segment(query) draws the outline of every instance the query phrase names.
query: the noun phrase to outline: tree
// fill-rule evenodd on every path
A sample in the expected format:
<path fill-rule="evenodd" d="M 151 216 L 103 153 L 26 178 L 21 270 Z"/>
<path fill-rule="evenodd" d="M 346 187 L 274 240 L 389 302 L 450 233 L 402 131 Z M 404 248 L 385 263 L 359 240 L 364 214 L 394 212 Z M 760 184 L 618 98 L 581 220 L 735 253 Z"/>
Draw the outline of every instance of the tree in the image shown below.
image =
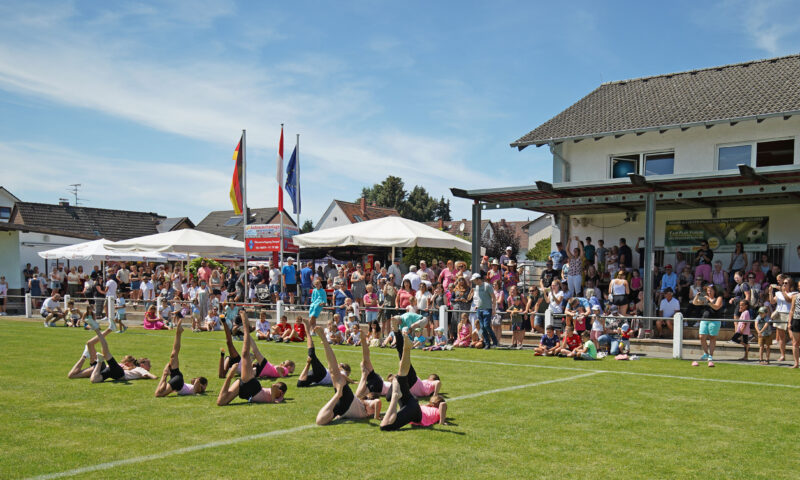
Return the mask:
<path fill-rule="evenodd" d="M 427 192 L 425 188 L 420 186 L 415 186 L 405 201 L 401 205 L 399 211 L 402 216 L 406 218 L 421 222 L 433 221 L 435 218 L 435 210 L 438 205 L 437 201 L 432 198 Z"/>
<path fill-rule="evenodd" d="M 533 248 L 529 250 L 526 254 L 526 258 L 530 260 L 541 261 L 546 261 L 550 253 L 551 239 L 548 237 L 541 239 L 535 244 Z"/>
<path fill-rule="evenodd" d="M 450 209 L 450 201 L 445 199 L 444 197 L 441 197 L 439 201 L 434 210 L 434 220 L 452 221 Z"/>
<path fill-rule="evenodd" d="M 468 265 L 471 264 L 471 254 L 454 248 L 449 249 L 418 247 L 403 248 L 403 261 L 406 265 L 419 264 L 419 260 L 425 260 L 430 266 L 433 260 L 441 260 L 445 261 L 450 260 L 456 261 L 461 260 L 465 261 Z"/>
<path fill-rule="evenodd" d="M 494 235 L 490 238 L 486 234 L 482 239 L 482 245 L 486 250 L 486 255 L 491 257 L 498 258 L 505 253 L 506 247 L 512 246 L 512 258 L 516 258 L 519 251 L 520 238 L 511 228 L 504 227 L 499 224 L 495 224 Z"/>
<path fill-rule="evenodd" d="M 300 229 L 300 233 L 308 233 L 314 230 L 314 226 L 311 220 L 307 219 L 302 225 Z"/>

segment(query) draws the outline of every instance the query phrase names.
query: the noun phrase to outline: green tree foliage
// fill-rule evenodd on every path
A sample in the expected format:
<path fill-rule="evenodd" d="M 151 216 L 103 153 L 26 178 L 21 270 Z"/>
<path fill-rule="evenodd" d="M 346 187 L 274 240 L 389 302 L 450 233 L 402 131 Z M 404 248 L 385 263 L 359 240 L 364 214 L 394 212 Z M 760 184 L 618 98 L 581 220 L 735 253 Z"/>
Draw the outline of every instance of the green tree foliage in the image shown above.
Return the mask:
<path fill-rule="evenodd" d="M 314 228 L 313 224 L 311 220 L 307 219 L 302 225 L 300 229 L 300 233 L 307 233 L 312 232 Z"/>
<path fill-rule="evenodd" d="M 425 260 L 430 266 L 433 260 L 452 260 L 454 261 L 461 260 L 465 261 L 468 265 L 471 264 L 471 254 L 454 248 L 452 249 L 429 248 L 421 247 L 412 247 L 403 249 L 403 261 L 406 265 L 419 264 L 419 260 Z"/>
<path fill-rule="evenodd" d="M 526 254 L 526 258 L 530 260 L 541 261 L 546 261 L 550 253 L 551 239 L 549 238 L 543 238 L 536 243 Z"/>
<path fill-rule="evenodd" d="M 192 275 L 196 276 L 197 272 L 201 265 L 202 261 L 206 261 L 209 267 L 213 269 L 216 268 L 220 268 L 221 271 L 226 271 L 225 266 L 213 259 L 207 258 L 198 257 L 193 259 L 189 262 L 187 266 L 189 271 Z"/>
<path fill-rule="evenodd" d="M 510 228 L 503 228 L 498 224 L 494 224 L 495 228 L 494 232 L 494 236 L 490 238 L 486 234 L 482 239 L 482 246 L 486 249 L 486 253 L 489 257 L 498 258 L 505 253 L 506 247 L 511 246 L 513 255 L 515 259 L 519 251 L 520 240 L 518 235 Z"/>
<path fill-rule="evenodd" d="M 440 219 L 444 221 L 452 221 L 450 209 L 450 201 L 445 199 L 444 197 L 441 197 L 436 206 L 434 210 L 434 219 L 438 220 Z"/>
<path fill-rule="evenodd" d="M 396 209 L 402 217 L 422 222 L 434 221 L 440 218 L 447 221 L 451 221 L 450 202 L 442 197 L 438 201 L 429 195 L 424 187 L 416 186 L 409 193 L 405 189 L 405 184 L 401 178 L 390 175 L 382 182 L 371 187 L 362 188 L 361 197 L 366 199 L 367 204 Z"/>

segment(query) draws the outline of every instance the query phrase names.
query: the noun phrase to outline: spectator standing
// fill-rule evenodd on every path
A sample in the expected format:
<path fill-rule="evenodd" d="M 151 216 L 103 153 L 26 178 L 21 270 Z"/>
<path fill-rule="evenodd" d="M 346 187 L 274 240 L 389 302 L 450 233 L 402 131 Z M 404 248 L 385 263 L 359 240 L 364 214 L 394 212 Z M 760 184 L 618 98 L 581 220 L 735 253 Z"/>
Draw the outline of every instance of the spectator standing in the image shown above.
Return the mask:
<path fill-rule="evenodd" d="M 6 280 L 5 276 L 0 276 L 0 316 L 4 316 L 7 315 L 6 308 L 7 302 L 8 288 L 8 284 Z"/>
<path fill-rule="evenodd" d="M 790 322 L 790 326 L 789 330 L 792 342 L 793 364 L 791 368 L 796 368 L 800 367 L 800 294 L 790 286 L 784 289 L 784 291 L 789 298 L 790 308 L 790 312 L 789 316 Z M 797 286 L 800 290 L 800 281 Z M 786 280 L 791 283 L 790 279 Z"/>
<path fill-rule="evenodd" d="M 700 247 L 697 251 L 694 262 L 695 266 L 695 276 L 698 276 L 702 278 L 707 282 L 712 282 L 711 273 L 711 266 L 714 254 L 710 248 L 707 240 L 702 240 Z"/>
<path fill-rule="evenodd" d="M 595 253 L 597 270 L 602 275 L 606 270 L 606 257 L 608 249 L 604 247 L 604 240 L 600 239 L 598 242 L 598 246 Z"/>
<path fill-rule="evenodd" d="M 197 276 L 199 280 L 203 280 L 207 282 L 210 278 L 212 272 L 208 265 L 206 260 L 201 261 L 201 267 L 197 271 Z"/>
<path fill-rule="evenodd" d="M 484 346 L 483 349 L 490 349 L 492 342 L 496 348 L 499 344 L 491 325 L 491 320 L 495 313 L 495 299 L 491 285 L 484 281 L 479 273 L 475 273 L 470 277 L 474 285 L 473 296 L 477 296 L 477 312 L 480 323 Z"/>
<path fill-rule="evenodd" d="M 297 272 L 294 263 L 294 258 L 290 256 L 287 260 L 287 264 L 283 266 L 281 270 L 283 281 L 285 286 L 285 290 L 289 297 L 289 303 L 294 304 L 297 291 Z"/>
<path fill-rule="evenodd" d="M 562 256 L 563 249 L 563 245 L 560 241 L 556 243 L 556 250 L 551 253 L 548 258 L 552 263 L 552 268 L 557 271 L 561 270 L 563 262 L 567 260 L 566 251 Z"/>
<path fill-rule="evenodd" d="M 758 309 L 756 318 L 755 319 L 755 326 L 758 337 L 759 355 L 760 364 L 765 365 L 769 364 L 770 360 L 771 347 L 773 338 L 772 323 L 767 313 L 767 309 L 763 306 Z"/>
<path fill-rule="evenodd" d="M 618 248 L 619 255 L 619 269 L 628 272 L 632 269 L 632 261 L 633 261 L 631 248 L 627 244 L 625 238 L 619 238 L 619 250 Z"/>
<path fill-rule="evenodd" d="M 502 265 L 507 265 L 511 260 L 513 257 L 513 249 L 511 246 L 507 246 L 504 253 L 500 256 L 499 263 Z"/>
<path fill-rule="evenodd" d="M 748 263 L 748 257 L 744 249 L 742 242 L 736 242 L 734 252 L 731 253 L 731 258 L 729 263 L 728 270 L 730 273 L 729 283 L 733 285 L 734 281 L 733 275 L 737 272 L 746 270 Z"/>
<path fill-rule="evenodd" d="M 792 283 L 789 278 L 781 274 L 778 278 L 778 283 L 768 286 L 769 302 L 776 308 L 772 318 L 776 321 L 774 324 L 777 334 L 778 345 L 780 350 L 780 356 L 778 361 L 784 361 L 790 320 L 789 312 L 791 307 L 790 300 L 790 293 L 792 289 Z"/>
<path fill-rule="evenodd" d="M 585 238 L 584 251 L 584 256 L 587 267 L 595 264 L 596 254 L 596 249 L 592 242 L 592 238 L 588 236 Z"/>
<path fill-rule="evenodd" d="M 568 250 L 568 272 L 567 277 L 568 285 L 568 289 L 572 296 L 576 296 L 580 295 L 582 288 L 583 259 L 585 258 L 585 251 L 583 245 L 578 236 L 573 237 L 578 245 L 571 253 Z"/>
<path fill-rule="evenodd" d="M 119 294 L 120 298 L 124 294 L 130 291 L 130 276 L 131 272 L 127 267 L 125 263 L 122 263 L 120 267 L 116 273 L 116 280 L 118 284 Z"/>
<path fill-rule="evenodd" d="M 82 288 L 82 283 L 77 272 L 76 267 L 71 267 L 69 272 L 67 275 L 67 292 L 73 299 L 77 294 Z"/>
<path fill-rule="evenodd" d="M 402 271 L 400 267 L 400 258 L 394 258 L 391 266 L 387 270 L 388 275 L 393 275 L 395 287 L 400 287 L 403 277 Z"/>
<path fill-rule="evenodd" d="M 310 303 L 310 299 L 313 286 L 314 271 L 313 266 L 313 262 L 309 261 L 304 268 L 303 267 L 300 273 L 301 279 L 301 303 L 305 305 Z"/>
<path fill-rule="evenodd" d="M 419 287 L 421 280 L 417 272 L 417 268 L 414 264 L 409 268 L 409 272 L 402 278 L 403 282 L 409 280 L 411 284 L 411 288 L 415 291 L 419 289 Z"/>
<path fill-rule="evenodd" d="M 361 263 L 358 263 L 350 276 L 351 292 L 357 303 L 362 307 L 364 306 L 364 300 L 363 298 L 366 293 L 365 274 Z"/>
<path fill-rule="evenodd" d="M 24 293 L 28 293 L 30 290 L 28 286 L 31 278 L 33 278 L 34 271 L 32 268 L 30 263 L 27 263 L 25 267 L 22 271 L 23 280 L 24 282 L 23 287 Z"/>
<path fill-rule="evenodd" d="M 449 288 L 450 284 L 455 282 L 456 276 L 454 265 L 452 260 L 448 260 L 446 266 L 440 273 L 438 277 L 438 281 L 443 284 L 442 285 L 445 291 Z"/>
<path fill-rule="evenodd" d="M 745 300 L 741 300 L 737 305 L 737 310 L 734 316 L 735 319 L 739 321 L 735 322 L 735 332 L 731 342 L 740 343 L 744 349 L 744 356 L 738 360 L 743 361 L 749 361 L 750 322 L 751 319 L 749 309 L 749 303 Z"/>
<path fill-rule="evenodd" d="M 148 312 L 150 305 L 152 305 L 155 299 L 155 287 L 149 275 L 145 275 L 141 281 L 140 286 L 141 298 L 144 304 L 144 310 Z"/>

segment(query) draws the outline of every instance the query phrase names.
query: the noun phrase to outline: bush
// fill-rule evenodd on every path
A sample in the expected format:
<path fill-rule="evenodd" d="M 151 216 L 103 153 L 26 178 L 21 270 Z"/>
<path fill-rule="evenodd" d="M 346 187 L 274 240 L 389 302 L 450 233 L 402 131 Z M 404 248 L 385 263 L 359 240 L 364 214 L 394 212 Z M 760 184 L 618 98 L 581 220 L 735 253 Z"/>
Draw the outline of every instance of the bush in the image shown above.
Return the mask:
<path fill-rule="evenodd" d="M 429 266 L 434 259 L 443 261 L 452 260 L 454 261 L 461 260 L 465 261 L 469 266 L 471 262 L 471 254 L 454 248 L 450 249 L 415 247 L 403 249 L 403 263 L 407 265 L 418 264 L 420 260 L 425 260 Z"/>
<path fill-rule="evenodd" d="M 546 261 L 550 253 L 551 242 L 551 238 L 543 238 L 536 243 L 534 247 L 529 250 L 526 254 L 526 258 L 530 260 L 541 261 Z"/>

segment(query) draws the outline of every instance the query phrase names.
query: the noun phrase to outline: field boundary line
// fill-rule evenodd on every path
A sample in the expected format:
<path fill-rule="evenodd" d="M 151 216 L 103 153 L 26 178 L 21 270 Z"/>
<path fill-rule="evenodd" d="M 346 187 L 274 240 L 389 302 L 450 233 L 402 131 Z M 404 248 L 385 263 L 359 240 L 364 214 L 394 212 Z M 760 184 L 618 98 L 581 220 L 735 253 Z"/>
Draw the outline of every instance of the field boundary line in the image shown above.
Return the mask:
<path fill-rule="evenodd" d="M 47 480 L 84 474 L 92 472 L 111 469 L 120 466 L 162 459 L 168 457 L 228 445 L 264 438 L 299 432 L 317 427 L 316 423 L 291 428 L 266 432 L 190 446 L 164 452 L 118 460 L 42 475 L 27 478 L 26 480 Z M 456 401 L 474 398 L 492 394 L 573 380 L 596 375 L 601 372 L 589 372 L 584 374 L 561 378 L 553 379 L 472 393 L 447 399 L 448 403 Z"/>
<path fill-rule="evenodd" d="M 743 380 L 723 379 L 652 373 L 597 369 L 547 365 L 525 364 L 506 362 L 490 361 L 442 357 L 437 358 L 429 357 L 417 357 L 414 362 L 433 361 L 438 360 L 463 363 L 473 363 L 487 365 L 492 365 L 522 367 L 568 371 L 585 372 L 589 371 L 599 373 L 603 373 L 661 378 L 710 382 L 782 388 L 800 389 L 800 385 L 760 382 Z M 274 346 L 306 349 L 305 345 L 299 345 L 279 343 L 275 343 Z M 134 334 L 173 339 L 171 337 L 143 332 L 133 332 Z M 337 349 L 337 355 L 341 352 L 361 355 L 360 349 L 348 350 Z M 397 357 L 396 353 L 376 352 L 371 351 L 371 355 L 390 356 Z M 183 337 L 189 339 L 207 341 L 218 341 L 214 339 Z"/>

